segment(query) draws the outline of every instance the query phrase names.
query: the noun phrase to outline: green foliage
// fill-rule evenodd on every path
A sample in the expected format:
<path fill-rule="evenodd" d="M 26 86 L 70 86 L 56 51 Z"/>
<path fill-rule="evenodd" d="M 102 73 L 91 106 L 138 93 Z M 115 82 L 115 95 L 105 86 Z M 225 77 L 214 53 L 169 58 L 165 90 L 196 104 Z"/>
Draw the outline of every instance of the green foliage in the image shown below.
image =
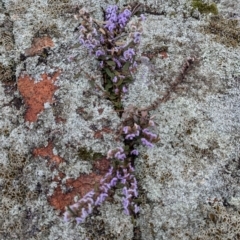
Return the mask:
<path fill-rule="evenodd" d="M 191 6 L 192 4 L 193 9 L 198 9 L 198 11 L 202 14 L 207 14 L 211 13 L 215 15 L 219 14 L 218 13 L 218 10 L 216 5 L 215 3 L 209 4 L 205 3 L 201 0 L 193 0 Z"/>
<path fill-rule="evenodd" d="M 94 161 L 98 159 L 103 157 L 104 156 L 100 153 L 98 152 L 94 152 L 94 151 L 90 149 L 89 151 L 88 149 L 83 147 L 84 148 L 80 148 L 78 151 L 78 155 L 82 160 L 87 161 Z"/>

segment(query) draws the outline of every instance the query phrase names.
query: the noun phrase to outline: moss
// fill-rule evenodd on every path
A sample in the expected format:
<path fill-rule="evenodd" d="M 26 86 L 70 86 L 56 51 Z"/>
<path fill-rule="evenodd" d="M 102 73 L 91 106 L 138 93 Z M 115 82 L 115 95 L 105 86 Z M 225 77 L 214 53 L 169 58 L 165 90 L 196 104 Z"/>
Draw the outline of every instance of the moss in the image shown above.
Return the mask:
<path fill-rule="evenodd" d="M 103 155 L 102 154 L 98 152 L 94 152 L 92 149 L 88 150 L 87 148 L 80 148 L 78 151 L 78 155 L 82 160 L 87 161 L 94 161 L 98 159 L 103 157 Z"/>
<path fill-rule="evenodd" d="M 202 0 L 193 0 L 191 4 L 194 10 L 197 9 L 198 9 L 198 11 L 202 14 L 207 14 L 211 13 L 215 15 L 219 14 L 218 13 L 218 10 L 216 4 L 213 3 L 211 4 L 204 3 Z"/>
<path fill-rule="evenodd" d="M 215 16 L 210 19 L 208 26 L 204 27 L 204 33 L 210 34 L 214 34 L 214 39 L 215 41 L 225 45 L 228 47 L 238 47 L 240 43 L 240 29 L 238 25 L 238 21 L 237 20 L 225 19 L 219 16 Z"/>

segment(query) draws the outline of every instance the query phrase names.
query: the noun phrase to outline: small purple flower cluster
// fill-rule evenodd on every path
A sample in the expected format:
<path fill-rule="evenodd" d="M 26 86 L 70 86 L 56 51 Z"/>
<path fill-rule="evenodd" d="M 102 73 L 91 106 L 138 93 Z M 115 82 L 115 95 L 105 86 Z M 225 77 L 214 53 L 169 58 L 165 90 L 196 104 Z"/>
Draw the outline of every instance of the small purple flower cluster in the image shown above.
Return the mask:
<path fill-rule="evenodd" d="M 105 21 L 102 23 L 91 18 L 86 9 L 80 9 L 80 18 L 84 20 L 79 28 L 80 35 L 79 38 L 80 43 L 88 49 L 90 53 L 96 56 L 99 61 L 99 65 L 103 72 L 104 76 L 104 87 L 110 94 L 118 96 L 119 101 L 122 93 L 127 93 L 127 86 L 132 80 L 132 71 L 137 65 L 135 58 L 136 52 L 131 43 L 133 42 L 135 45 L 139 44 L 141 35 L 141 30 L 139 26 L 140 24 L 131 28 L 133 32 L 129 35 L 132 41 L 121 41 L 121 36 L 126 35 L 124 30 L 132 15 L 131 7 L 127 7 L 120 12 L 116 5 L 110 5 L 105 11 Z M 139 22 L 144 20 L 144 15 L 137 19 Z"/>
<path fill-rule="evenodd" d="M 132 200 L 138 196 L 137 187 L 137 179 L 133 176 L 134 168 L 130 165 L 126 168 L 121 168 L 121 167 L 117 170 L 111 167 L 105 176 L 101 179 L 100 184 L 98 191 L 93 190 L 89 192 L 82 198 L 78 201 L 72 205 L 68 207 L 64 214 L 64 221 L 69 222 L 73 217 L 77 221 L 75 222 L 80 223 L 84 222 L 87 216 L 92 213 L 94 207 L 100 206 L 109 196 L 110 190 L 116 187 L 117 183 L 125 184 L 123 191 L 124 197 L 122 201 L 124 211 L 128 216 L 132 212 L 136 214 L 139 212 L 139 208 Z"/>
<path fill-rule="evenodd" d="M 141 137 L 141 143 L 146 146 L 149 147 L 153 147 L 154 145 L 152 144 L 158 140 L 158 138 L 157 134 L 152 133 L 148 128 L 141 129 L 141 127 L 137 124 L 135 122 L 133 127 L 128 126 L 124 126 L 122 130 L 125 135 L 125 139 L 128 140 L 133 140 L 138 137 Z M 137 150 L 133 150 L 132 149 L 131 154 L 136 155 L 138 154 Z M 150 120 L 148 125 L 151 126 L 155 125 L 153 124 L 155 123 L 151 120 Z"/>
<path fill-rule="evenodd" d="M 121 147 L 116 148 L 118 149 L 113 150 L 109 150 L 107 154 L 107 158 L 109 159 L 114 157 L 115 158 L 122 161 L 126 158 L 126 153 L 125 155 L 123 148 Z"/>
<path fill-rule="evenodd" d="M 121 29 L 125 27 L 131 16 L 131 12 L 129 9 L 125 9 L 123 12 L 119 13 L 118 12 L 118 7 L 115 5 L 111 5 L 113 6 L 108 6 L 106 10 L 106 14 L 105 19 L 107 23 L 104 26 L 105 28 L 109 30 L 109 32 L 113 34 L 113 31 L 119 28 Z"/>
<path fill-rule="evenodd" d="M 132 198 L 137 198 L 138 194 L 137 188 L 137 181 L 135 177 L 130 173 L 134 171 L 134 170 L 131 166 L 130 170 L 124 169 L 123 170 L 123 176 L 119 176 L 121 183 L 126 185 L 127 183 L 130 184 L 129 188 L 126 186 L 124 186 L 122 191 L 124 198 L 123 196 L 122 202 L 125 214 L 130 215 L 130 212 L 134 212 L 136 214 L 138 213 L 140 209 L 139 208 L 132 200 L 134 199 Z"/>

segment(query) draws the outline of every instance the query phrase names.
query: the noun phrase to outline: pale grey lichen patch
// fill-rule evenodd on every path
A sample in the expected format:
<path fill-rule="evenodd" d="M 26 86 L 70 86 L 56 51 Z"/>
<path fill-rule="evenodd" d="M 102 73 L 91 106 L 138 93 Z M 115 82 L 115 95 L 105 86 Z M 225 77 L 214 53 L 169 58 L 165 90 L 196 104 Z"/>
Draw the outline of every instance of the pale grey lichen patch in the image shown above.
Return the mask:
<path fill-rule="evenodd" d="M 106 203 L 101 209 L 101 216 L 104 222 L 105 226 L 105 232 L 106 236 L 110 236 L 116 239 L 122 240 L 126 239 L 130 239 L 129 240 L 133 238 L 133 224 L 129 222 L 130 218 L 130 217 L 122 213 L 121 205 L 119 204 L 118 204 L 114 206 L 111 204 Z"/>

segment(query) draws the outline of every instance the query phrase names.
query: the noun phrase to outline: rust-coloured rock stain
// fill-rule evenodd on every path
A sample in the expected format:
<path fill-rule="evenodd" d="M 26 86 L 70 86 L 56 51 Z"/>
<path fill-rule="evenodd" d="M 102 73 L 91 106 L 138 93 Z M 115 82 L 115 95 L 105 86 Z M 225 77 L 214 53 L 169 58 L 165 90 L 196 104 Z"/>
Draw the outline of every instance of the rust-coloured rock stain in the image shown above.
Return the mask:
<path fill-rule="evenodd" d="M 49 47 L 53 47 L 54 45 L 54 44 L 51 38 L 47 36 L 43 36 L 45 37 L 38 38 L 34 38 L 32 43 L 31 47 L 26 49 L 25 51 L 25 55 L 28 56 L 33 56 L 39 54 L 44 50 L 42 49 Z"/>
<path fill-rule="evenodd" d="M 40 82 L 34 83 L 34 80 L 28 75 L 24 75 L 19 77 L 18 82 L 18 88 L 24 99 L 26 106 L 27 104 L 27 109 L 25 115 L 25 121 L 34 122 L 37 120 L 37 116 L 44 108 L 44 103 L 48 102 L 52 103 L 52 98 L 54 93 L 57 88 L 54 84 L 54 83 L 59 75 L 60 75 L 61 71 L 60 70 L 57 72 L 51 77 L 45 73 L 41 75 L 42 79 Z"/>
<path fill-rule="evenodd" d="M 168 55 L 166 51 L 162 51 L 161 53 L 160 51 L 160 55 L 162 59 L 168 58 Z"/>
<path fill-rule="evenodd" d="M 67 179 L 65 186 L 66 191 L 64 193 L 62 190 L 59 183 L 58 187 L 55 190 L 53 195 L 48 198 L 49 203 L 56 209 L 61 211 L 62 213 L 65 209 L 65 207 L 74 203 L 74 197 L 78 195 L 79 195 L 80 199 L 82 197 L 88 192 L 97 187 L 101 180 L 108 170 L 109 166 L 109 162 L 107 159 L 103 158 L 103 159 L 98 160 L 94 166 L 96 172 L 97 169 L 98 173 L 93 172 L 89 174 L 84 174 L 80 176 L 76 179 Z"/>
<path fill-rule="evenodd" d="M 110 128 L 106 127 L 103 127 L 102 130 L 99 130 L 95 131 L 94 136 L 94 138 L 99 139 L 103 139 L 103 133 L 112 133 L 113 132 Z"/>
<path fill-rule="evenodd" d="M 56 167 L 57 166 L 64 161 L 63 160 L 62 158 L 58 156 L 53 154 L 53 143 L 51 142 L 49 142 L 47 146 L 47 147 L 33 149 L 35 150 L 33 152 L 34 156 L 38 156 L 45 157 L 49 159 L 49 165 L 52 166 Z"/>

